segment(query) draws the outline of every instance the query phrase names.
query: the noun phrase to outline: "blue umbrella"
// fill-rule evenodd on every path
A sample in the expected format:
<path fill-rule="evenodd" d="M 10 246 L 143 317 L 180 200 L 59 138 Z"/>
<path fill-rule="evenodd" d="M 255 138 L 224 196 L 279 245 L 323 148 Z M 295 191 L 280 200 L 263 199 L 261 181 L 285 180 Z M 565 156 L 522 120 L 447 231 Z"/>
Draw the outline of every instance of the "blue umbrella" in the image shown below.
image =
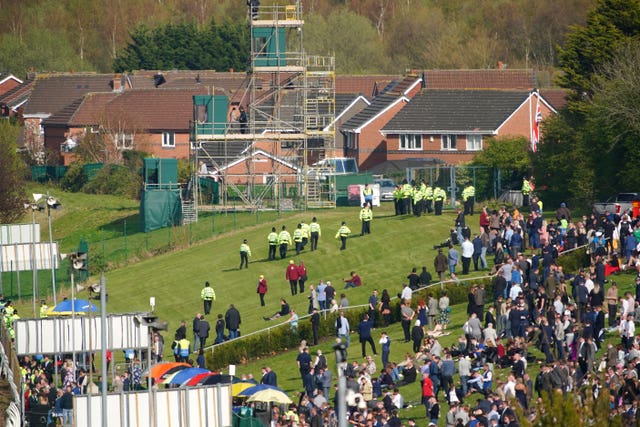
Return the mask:
<path fill-rule="evenodd" d="M 48 311 L 47 315 L 71 315 L 74 310 L 76 314 L 83 313 L 92 312 L 96 312 L 99 310 L 90 301 L 82 299 L 76 299 L 70 300 L 66 299 L 59 303 L 53 308 Z"/>
<path fill-rule="evenodd" d="M 254 386 L 243 390 L 243 391 L 238 394 L 240 396 L 250 396 L 260 391 L 266 390 L 270 389 L 278 391 L 282 391 L 280 388 L 273 386 L 265 384 L 259 384 Z"/>
<path fill-rule="evenodd" d="M 180 385 L 194 377 L 194 376 L 203 373 L 211 372 L 209 370 L 200 368 L 188 368 L 178 372 L 172 377 L 170 381 L 165 381 L 164 384 L 175 384 Z"/>

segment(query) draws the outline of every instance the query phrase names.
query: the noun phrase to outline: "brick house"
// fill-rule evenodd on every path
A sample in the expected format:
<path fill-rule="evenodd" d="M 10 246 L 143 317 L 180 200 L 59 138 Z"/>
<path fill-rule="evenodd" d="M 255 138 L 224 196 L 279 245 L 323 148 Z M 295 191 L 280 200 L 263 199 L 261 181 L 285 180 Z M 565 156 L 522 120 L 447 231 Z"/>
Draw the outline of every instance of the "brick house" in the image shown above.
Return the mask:
<path fill-rule="evenodd" d="M 382 127 L 381 132 L 385 138 L 386 160 L 393 161 L 407 158 L 437 161 L 449 164 L 456 164 L 470 161 L 477 152 L 482 150 L 488 138 L 499 136 L 522 136 L 529 139 L 531 135 L 531 126 L 535 119 L 538 96 L 537 92 L 493 90 L 436 90 L 426 89 L 417 95 L 399 112 Z M 540 95 L 540 108 L 543 119 L 557 111 Z"/>
<path fill-rule="evenodd" d="M 355 158 L 359 168 L 365 170 L 377 164 L 386 160 L 387 143 L 380 133 L 380 129 L 399 112 L 403 109 L 410 99 L 418 93 L 423 84 L 422 78 L 414 76 L 407 76 L 402 81 L 391 84 L 375 97 L 371 103 L 344 123 L 338 128 L 342 134 L 345 157 Z"/>

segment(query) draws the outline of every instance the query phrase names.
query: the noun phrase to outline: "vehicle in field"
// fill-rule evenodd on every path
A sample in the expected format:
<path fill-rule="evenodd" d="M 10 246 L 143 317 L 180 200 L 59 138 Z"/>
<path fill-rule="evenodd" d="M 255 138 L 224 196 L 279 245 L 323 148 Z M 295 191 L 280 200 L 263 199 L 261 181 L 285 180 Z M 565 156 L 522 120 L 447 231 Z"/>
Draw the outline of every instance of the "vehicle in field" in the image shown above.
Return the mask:
<path fill-rule="evenodd" d="M 620 214 L 626 211 L 631 211 L 633 208 L 633 201 L 635 200 L 640 201 L 640 194 L 633 192 L 625 192 L 623 193 L 619 193 L 605 202 L 599 203 L 594 203 L 592 206 L 594 213 L 601 215 L 607 212 L 616 214 Z"/>

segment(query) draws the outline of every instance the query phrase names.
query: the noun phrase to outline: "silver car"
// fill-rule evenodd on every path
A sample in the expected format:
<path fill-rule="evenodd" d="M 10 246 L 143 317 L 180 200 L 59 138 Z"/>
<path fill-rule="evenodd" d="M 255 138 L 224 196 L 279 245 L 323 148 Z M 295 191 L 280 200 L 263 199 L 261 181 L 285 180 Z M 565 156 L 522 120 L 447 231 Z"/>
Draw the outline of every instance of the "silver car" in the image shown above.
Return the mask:
<path fill-rule="evenodd" d="M 395 187 L 394 182 L 390 179 L 374 179 L 372 183 L 380 185 L 380 201 L 393 201 L 394 197 L 393 194 Z"/>

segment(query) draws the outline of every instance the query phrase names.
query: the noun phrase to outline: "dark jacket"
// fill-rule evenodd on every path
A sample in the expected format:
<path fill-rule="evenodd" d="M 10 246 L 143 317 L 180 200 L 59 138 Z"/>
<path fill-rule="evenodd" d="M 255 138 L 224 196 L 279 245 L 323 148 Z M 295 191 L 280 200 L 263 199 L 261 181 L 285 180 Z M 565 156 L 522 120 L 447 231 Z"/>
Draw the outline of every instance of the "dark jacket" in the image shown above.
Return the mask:
<path fill-rule="evenodd" d="M 234 307 L 230 307 L 227 311 L 225 315 L 225 320 L 227 329 L 232 330 L 238 330 L 241 323 L 241 317 L 239 311 Z"/>
<path fill-rule="evenodd" d="M 206 338 L 209 336 L 210 326 L 209 322 L 203 319 L 198 323 L 197 335 L 201 338 Z"/>

